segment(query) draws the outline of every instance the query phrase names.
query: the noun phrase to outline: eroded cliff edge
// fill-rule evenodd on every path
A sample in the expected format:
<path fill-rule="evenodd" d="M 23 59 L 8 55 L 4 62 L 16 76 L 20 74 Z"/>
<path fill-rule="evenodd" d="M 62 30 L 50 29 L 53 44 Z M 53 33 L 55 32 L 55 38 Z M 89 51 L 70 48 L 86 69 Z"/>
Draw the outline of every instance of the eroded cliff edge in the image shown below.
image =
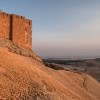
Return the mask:
<path fill-rule="evenodd" d="M 11 40 L 3 38 L 0 38 L 0 48 L 3 48 L 8 49 L 9 52 L 11 52 L 24 56 L 29 57 L 36 60 L 40 62 L 42 62 L 41 58 L 38 56 L 37 56 L 35 52 L 30 49 L 25 48 L 21 46 L 19 46 L 13 43 Z"/>

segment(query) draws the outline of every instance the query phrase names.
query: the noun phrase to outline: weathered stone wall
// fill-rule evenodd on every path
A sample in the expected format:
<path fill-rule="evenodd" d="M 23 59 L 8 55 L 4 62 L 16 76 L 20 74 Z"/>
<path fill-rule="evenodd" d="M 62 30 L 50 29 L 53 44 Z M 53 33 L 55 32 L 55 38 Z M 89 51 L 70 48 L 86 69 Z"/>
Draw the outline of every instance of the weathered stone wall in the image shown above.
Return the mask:
<path fill-rule="evenodd" d="M 32 49 L 32 21 L 30 20 L 25 20 L 25 47 L 28 48 Z"/>
<path fill-rule="evenodd" d="M 2 12 L 0 12 L 0 37 L 3 38 L 11 38 L 9 37 L 10 31 L 10 24 L 11 26 L 10 19 L 10 15 L 6 13 Z"/>
<path fill-rule="evenodd" d="M 15 45 L 16 44 L 20 46 L 24 46 L 25 42 L 25 18 L 20 16 L 14 15 L 12 15 L 12 41 Z"/>
<path fill-rule="evenodd" d="M 13 43 L 19 46 L 26 47 L 24 48 L 32 49 L 32 29 L 31 31 L 32 27 L 32 21 L 30 20 L 24 18 L 26 17 L 16 15 L 14 14 L 11 15 L 0 11 L 0 37 L 3 38 L 7 38 L 11 40 L 12 40 Z"/>

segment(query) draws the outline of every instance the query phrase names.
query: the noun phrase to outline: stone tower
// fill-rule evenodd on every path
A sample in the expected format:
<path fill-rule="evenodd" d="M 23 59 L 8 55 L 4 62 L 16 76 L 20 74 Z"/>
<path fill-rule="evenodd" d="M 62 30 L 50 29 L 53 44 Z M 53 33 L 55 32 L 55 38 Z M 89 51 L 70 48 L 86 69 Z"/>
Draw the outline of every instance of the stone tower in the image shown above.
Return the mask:
<path fill-rule="evenodd" d="M 0 11 L 0 38 L 5 38 L 9 39 L 15 44 L 19 46 L 20 46 L 24 47 L 28 49 L 32 49 L 32 21 L 27 19 L 25 19 L 25 17 L 13 14 L 8 14 L 4 12 Z"/>

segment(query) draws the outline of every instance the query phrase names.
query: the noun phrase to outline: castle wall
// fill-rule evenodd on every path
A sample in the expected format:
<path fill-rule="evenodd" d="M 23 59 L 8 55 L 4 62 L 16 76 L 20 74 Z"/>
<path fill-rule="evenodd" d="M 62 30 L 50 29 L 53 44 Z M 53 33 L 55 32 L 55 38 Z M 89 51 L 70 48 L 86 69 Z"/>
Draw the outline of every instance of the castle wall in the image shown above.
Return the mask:
<path fill-rule="evenodd" d="M 6 13 L 2 12 L 0 12 L 0 37 L 3 38 L 8 38 L 9 40 L 10 36 L 9 38 L 10 30 L 10 24 L 11 26 L 10 21 L 10 15 Z"/>
<path fill-rule="evenodd" d="M 24 18 L 26 17 L 16 15 L 14 14 L 11 15 L 3 12 L 1 10 L 0 12 L 0 38 L 6 38 L 10 39 L 13 43 L 19 46 L 26 47 L 24 48 L 32 49 L 32 36 L 31 38 L 32 34 L 32 29 L 31 31 L 32 27 L 32 21 L 27 19 Z"/>
<path fill-rule="evenodd" d="M 32 21 L 31 20 L 27 20 L 26 18 L 25 23 L 25 47 L 28 48 L 32 49 L 32 29 L 31 31 L 32 27 Z"/>
<path fill-rule="evenodd" d="M 29 49 L 32 49 L 32 40 L 31 35 L 32 37 L 32 31 L 31 30 L 32 26 L 30 25 L 32 25 L 32 21 L 25 19 L 26 18 L 22 16 L 12 15 L 12 39 L 13 43 L 17 44 L 18 45 L 22 46 Z"/>
<path fill-rule="evenodd" d="M 14 15 L 12 15 L 12 41 L 15 45 L 16 44 L 20 46 L 24 46 L 25 42 L 25 18 L 20 16 Z"/>

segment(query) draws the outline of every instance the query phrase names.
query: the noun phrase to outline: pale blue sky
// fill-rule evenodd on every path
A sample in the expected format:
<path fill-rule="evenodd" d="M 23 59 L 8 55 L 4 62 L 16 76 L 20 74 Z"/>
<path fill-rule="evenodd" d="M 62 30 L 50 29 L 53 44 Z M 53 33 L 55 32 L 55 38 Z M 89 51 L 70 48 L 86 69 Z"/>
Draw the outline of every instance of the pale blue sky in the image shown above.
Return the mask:
<path fill-rule="evenodd" d="M 0 9 L 6 12 L 25 16 L 29 19 L 32 19 L 33 23 L 33 51 L 34 49 L 36 53 L 42 57 L 76 57 L 80 56 L 89 57 L 100 57 L 100 0 L 0 0 Z"/>

